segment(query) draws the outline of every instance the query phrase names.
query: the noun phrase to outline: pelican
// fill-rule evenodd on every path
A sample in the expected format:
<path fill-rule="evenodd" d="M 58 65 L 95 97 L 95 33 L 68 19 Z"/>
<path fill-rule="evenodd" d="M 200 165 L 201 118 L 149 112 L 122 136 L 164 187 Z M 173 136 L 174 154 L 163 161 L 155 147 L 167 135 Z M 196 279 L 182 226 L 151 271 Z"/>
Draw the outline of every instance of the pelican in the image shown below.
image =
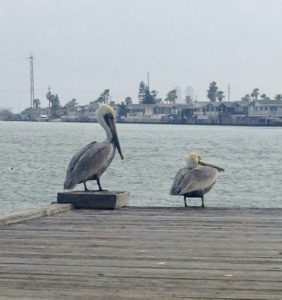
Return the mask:
<path fill-rule="evenodd" d="M 93 141 L 76 154 L 72 158 L 68 167 L 66 177 L 64 184 L 64 189 L 73 189 L 78 184 L 83 183 L 85 191 L 89 191 L 85 183 L 90 180 L 96 180 L 100 192 L 103 191 L 100 181 L 100 178 L 112 161 L 115 155 L 116 149 L 117 149 L 122 160 L 124 158 L 121 150 L 114 119 L 115 113 L 112 107 L 105 104 L 101 104 L 97 112 L 97 119 L 99 123 L 104 129 L 106 133 L 106 140 L 103 142 L 97 142 Z"/>
<path fill-rule="evenodd" d="M 187 208 L 186 197 L 197 197 L 202 199 L 202 207 L 204 207 L 204 194 L 210 191 L 214 184 L 215 184 L 218 172 L 222 172 L 225 170 L 223 168 L 204 162 L 198 154 L 193 152 L 194 153 L 189 153 L 187 157 L 186 156 L 187 166 L 180 169 L 177 173 L 175 177 L 170 191 L 170 195 L 177 195 L 184 196 L 184 204 Z"/>

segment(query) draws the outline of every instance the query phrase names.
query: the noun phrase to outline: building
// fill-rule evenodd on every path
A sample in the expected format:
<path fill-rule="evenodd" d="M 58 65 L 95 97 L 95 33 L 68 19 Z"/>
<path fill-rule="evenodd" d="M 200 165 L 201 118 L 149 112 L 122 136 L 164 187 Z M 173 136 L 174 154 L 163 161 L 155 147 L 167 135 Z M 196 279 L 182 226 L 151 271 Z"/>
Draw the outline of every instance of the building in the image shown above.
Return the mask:
<path fill-rule="evenodd" d="M 128 112 L 127 117 L 123 120 L 126 122 L 140 122 L 163 123 L 205 124 L 209 125 L 213 124 L 228 125 L 282 125 L 282 101 L 278 100 L 258 100 L 256 101 L 236 101 L 228 102 L 224 101 L 220 102 L 194 102 L 190 104 L 153 104 L 149 105 L 143 104 L 133 104 L 128 106 Z"/>

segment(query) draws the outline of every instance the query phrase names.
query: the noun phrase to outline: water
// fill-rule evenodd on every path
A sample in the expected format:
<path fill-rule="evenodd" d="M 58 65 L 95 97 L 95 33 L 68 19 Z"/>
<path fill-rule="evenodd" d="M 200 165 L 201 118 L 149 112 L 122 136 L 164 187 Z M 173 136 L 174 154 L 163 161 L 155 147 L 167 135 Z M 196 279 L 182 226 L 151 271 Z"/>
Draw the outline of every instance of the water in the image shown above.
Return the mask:
<path fill-rule="evenodd" d="M 282 207 L 281 158 L 282 140 L 281 136 L 282 128 L 243 127 L 161 125 L 117 124 L 122 149 L 125 157 L 124 162 L 117 156 L 101 179 L 103 188 L 115 190 L 124 190 L 132 192 L 130 205 L 172 206 L 183 206 L 183 197 L 169 196 L 169 190 L 174 176 L 179 168 L 185 165 L 184 157 L 190 150 L 196 150 L 205 160 L 223 167 L 227 170 L 219 175 L 216 185 L 206 196 L 205 206 L 238 207 Z M 93 140 L 102 141 L 105 137 L 103 129 L 97 124 L 77 123 L 39 123 L 17 122 L 0 122 L 0 164 L 1 174 L 0 215 L 11 211 L 47 205 L 56 200 L 56 193 L 62 190 L 66 170 L 71 157 L 83 146 Z M 200 199 L 193 199 L 189 202 L 194 205 L 201 205 Z M 96 189 L 95 183 L 88 185 Z M 83 185 L 76 188 L 83 189 Z"/>

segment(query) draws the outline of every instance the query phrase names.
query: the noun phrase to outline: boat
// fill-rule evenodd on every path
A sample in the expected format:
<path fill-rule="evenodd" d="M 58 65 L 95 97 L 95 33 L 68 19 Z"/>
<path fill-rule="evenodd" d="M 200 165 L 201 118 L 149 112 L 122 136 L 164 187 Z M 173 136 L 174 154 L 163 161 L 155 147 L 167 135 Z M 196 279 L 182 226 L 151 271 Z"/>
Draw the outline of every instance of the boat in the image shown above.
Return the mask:
<path fill-rule="evenodd" d="M 49 116 L 45 114 L 40 114 L 39 117 L 36 118 L 36 121 L 41 122 L 48 122 L 49 120 Z"/>

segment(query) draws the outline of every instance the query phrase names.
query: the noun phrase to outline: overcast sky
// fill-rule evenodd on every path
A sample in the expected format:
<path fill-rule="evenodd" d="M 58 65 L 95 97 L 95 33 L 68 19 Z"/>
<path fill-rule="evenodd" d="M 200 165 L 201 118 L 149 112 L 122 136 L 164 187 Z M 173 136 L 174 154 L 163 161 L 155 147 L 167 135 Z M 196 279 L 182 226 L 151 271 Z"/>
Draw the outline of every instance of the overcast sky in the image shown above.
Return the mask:
<path fill-rule="evenodd" d="M 12 107 L 15 112 L 28 106 L 30 102 L 29 87 L 29 52 L 34 54 L 35 97 L 40 99 L 43 106 L 47 106 L 46 94 L 49 83 L 53 93 L 58 94 L 62 105 L 72 98 L 76 98 L 81 105 L 96 99 L 104 89 L 109 88 L 113 101 L 120 102 L 130 95 L 137 103 L 139 81 L 146 81 L 147 72 L 150 72 L 150 87 L 158 91 L 160 97 L 165 97 L 168 91 L 178 86 L 183 92 L 187 86 L 192 86 L 199 101 L 206 101 L 206 91 L 211 81 L 216 81 L 220 89 L 227 93 L 227 85 L 231 85 L 231 100 L 237 100 L 257 87 L 264 93 L 271 97 L 282 92 L 282 1 L 276 0 L 114 0 L 0 0 L 0 107 Z"/>

